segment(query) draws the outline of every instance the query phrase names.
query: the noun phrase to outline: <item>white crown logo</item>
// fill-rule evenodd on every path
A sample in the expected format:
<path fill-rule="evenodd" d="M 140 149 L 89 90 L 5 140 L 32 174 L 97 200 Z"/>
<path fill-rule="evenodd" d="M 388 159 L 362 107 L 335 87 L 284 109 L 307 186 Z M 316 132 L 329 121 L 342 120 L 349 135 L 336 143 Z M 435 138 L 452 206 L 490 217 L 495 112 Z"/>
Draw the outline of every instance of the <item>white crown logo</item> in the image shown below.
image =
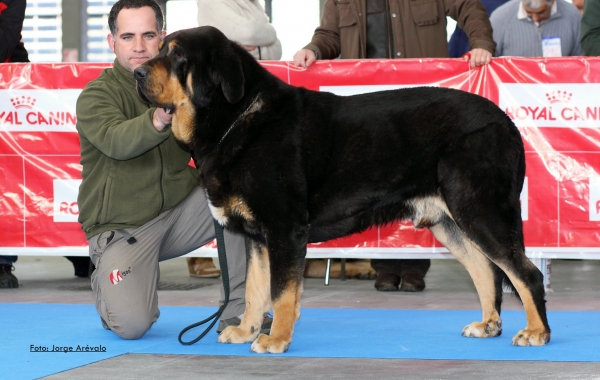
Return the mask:
<path fill-rule="evenodd" d="M 571 98 L 573 94 L 566 91 L 564 91 L 556 90 L 549 93 L 546 93 L 546 97 L 548 101 L 552 104 L 559 103 L 570 104 Z"/>
<path fill-rule="evenodd" d="M 16 109 L 22 108 L 26 108 L 31 109 L 33 108 L 37 100 L 36 99 L 29 96 L 20 96 L 22 97 L 18 97 L 12 98 L 10 99 L 13 105 Z"/>

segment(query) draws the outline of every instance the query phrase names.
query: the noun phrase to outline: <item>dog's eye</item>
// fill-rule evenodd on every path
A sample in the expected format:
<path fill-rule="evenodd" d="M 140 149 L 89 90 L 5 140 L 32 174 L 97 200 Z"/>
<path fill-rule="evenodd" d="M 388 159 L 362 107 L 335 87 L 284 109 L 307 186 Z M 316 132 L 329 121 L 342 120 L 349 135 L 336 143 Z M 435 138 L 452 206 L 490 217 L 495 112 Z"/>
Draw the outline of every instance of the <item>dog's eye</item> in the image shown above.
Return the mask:
<path fill-rule="evenodd" d="M 182 56 L 181 52 L 177 51 L 174 51 L 173 54 L 176 58 L 182 58 Z"/>

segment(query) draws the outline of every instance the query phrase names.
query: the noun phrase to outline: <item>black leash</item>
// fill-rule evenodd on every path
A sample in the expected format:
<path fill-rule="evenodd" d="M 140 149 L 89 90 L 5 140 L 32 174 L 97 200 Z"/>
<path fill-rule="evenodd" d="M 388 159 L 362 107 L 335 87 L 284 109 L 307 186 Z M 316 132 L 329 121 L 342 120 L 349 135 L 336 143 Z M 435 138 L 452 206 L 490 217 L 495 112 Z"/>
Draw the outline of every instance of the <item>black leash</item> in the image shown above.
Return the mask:
<path fill-rule="evenodd" d="M 228 272 L 223 227 L 214 220 L 215 236 L 216 236 L 219 262 L 224 290 L 224 302 L 216 312 L 207 318 L 201 321 L 188 326 L 181 331 L 178 337 L 179 342 L 184 345 L 191 345 L 202 339 L 212 328 L 219 319 L 229 300 L 230 293 Z M 183 334 L 194 328 L 202 325 L 210 321 L 212 319 L 214 319 L 202 334 L 192 341 L 184 342 L 182 339 Z"/>

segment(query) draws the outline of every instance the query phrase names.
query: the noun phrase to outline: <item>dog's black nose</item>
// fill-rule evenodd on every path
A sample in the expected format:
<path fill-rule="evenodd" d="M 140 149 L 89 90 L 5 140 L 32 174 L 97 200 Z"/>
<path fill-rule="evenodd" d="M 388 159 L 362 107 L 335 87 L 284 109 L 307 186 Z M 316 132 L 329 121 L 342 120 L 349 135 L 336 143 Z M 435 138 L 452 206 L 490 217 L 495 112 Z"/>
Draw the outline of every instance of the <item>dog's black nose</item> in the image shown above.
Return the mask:
<path fill-rule="evenodd" d="M 137 81 L 145 78 L 146 77 L 148 73 L 148 69 L 147 68 L 143 66 L 140 66 L 134 70 L 134 75 Z"/>

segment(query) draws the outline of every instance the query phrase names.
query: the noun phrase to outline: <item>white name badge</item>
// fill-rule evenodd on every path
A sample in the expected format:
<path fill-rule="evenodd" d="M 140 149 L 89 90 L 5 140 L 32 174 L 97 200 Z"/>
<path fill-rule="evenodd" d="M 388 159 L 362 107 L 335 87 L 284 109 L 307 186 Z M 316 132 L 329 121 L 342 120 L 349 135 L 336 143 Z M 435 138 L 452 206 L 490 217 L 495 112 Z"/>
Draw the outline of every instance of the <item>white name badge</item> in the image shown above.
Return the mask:
<path fill-rule="evenodd" d="M 551 37 L 544 37 L 542 40 L 543 57 L 562 57 L 560 37 L 556 36 Z"/>

